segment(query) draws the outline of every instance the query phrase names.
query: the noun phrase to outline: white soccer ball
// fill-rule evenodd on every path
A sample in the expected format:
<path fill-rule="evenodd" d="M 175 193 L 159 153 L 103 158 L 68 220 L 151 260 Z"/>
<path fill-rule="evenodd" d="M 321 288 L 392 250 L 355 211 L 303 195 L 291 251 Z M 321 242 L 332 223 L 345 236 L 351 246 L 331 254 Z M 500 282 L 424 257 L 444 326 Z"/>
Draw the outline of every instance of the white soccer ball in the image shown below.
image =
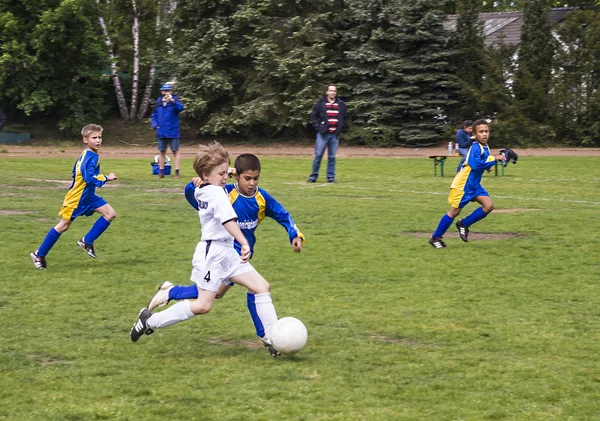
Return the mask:
<path fill-rule="evenodd" d="M 285 317 L 278 320 L 271 329 L 270 335 L 272 344 L 276 350 L 283 354 L 289 355 L 294 354 L 303 349 L 307 341 L 307 330 L 304 324 L 299 319 L 292 317 Z"/>

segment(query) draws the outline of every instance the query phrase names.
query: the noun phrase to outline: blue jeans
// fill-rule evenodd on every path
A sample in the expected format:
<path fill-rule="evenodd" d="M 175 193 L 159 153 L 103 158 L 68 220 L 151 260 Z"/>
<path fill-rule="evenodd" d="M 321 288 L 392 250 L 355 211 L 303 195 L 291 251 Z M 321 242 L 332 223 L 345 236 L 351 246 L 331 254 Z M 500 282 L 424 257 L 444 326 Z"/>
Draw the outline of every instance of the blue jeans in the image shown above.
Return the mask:
<path fill-rule="evenodd" d="M 327 146 L 328 152 L 327 179 L 331 180 L 335 178 L 335 165 L 336 161 L 335 158 L 339 144 L 339 139 L 335 133 L 330 133 L 324 134 L 318 133 L 316 138 L 315 155 L 312 167 L 312 172 L 310 175 L 311 180 L 317 180 L 321 162 L 326 148 Z"/>
<path fill-rule="evenodd" d="M 456 172 L 458 173 L 462 167 L 462 166 L 466 159 L 466 157 L 470 148 L 458 148 L 458 151 L 462 158 L 457 168 L 456 167 Z"/>

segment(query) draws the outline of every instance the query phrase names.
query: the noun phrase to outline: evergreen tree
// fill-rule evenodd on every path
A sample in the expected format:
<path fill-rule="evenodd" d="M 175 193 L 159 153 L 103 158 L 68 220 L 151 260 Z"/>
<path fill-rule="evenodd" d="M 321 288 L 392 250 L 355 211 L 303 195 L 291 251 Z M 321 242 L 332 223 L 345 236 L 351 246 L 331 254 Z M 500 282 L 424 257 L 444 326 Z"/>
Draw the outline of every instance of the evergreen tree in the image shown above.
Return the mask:
<path fill-rule="evenodd" d="M 346 1 L 348 17 L 347 25 L 342 34 L 343 42 L 347 47 L 343 76 L 345 83 L 353 90 L 349 105 L 355 129 L 349 138 L 367 143 L 376 142 L 381 145 L 413 145 L 438 144 L 444 123 L 443 119 L 451 107 L 455 105 L 459 86 L 455 75 L 451 74 L 449 61 L 454 53 L 452 49 L 450 33 L 443 28 L 443 17 L 439 2 L 432 0 L 418 0 L 381 2 L 366 0 Z"/>

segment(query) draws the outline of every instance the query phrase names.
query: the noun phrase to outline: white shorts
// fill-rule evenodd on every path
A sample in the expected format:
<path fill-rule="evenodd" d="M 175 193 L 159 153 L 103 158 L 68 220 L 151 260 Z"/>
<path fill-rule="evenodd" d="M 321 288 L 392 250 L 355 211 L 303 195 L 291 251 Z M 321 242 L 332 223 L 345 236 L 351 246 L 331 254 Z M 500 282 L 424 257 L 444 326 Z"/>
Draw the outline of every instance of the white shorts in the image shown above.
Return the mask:
<path fill-rule="evenodd" d="M 235 250 L 232 242 L 214 240 L 216 241 L 200 241 L 197 246 L 192 260 L 193 268 L 190 280 L 197 284 L 200 289 L 216 292 L 221 284 L 226 281 L 235 276 L 250 272 L 255 270 L 250 263 L 244 263 L 239 255 Z"/>

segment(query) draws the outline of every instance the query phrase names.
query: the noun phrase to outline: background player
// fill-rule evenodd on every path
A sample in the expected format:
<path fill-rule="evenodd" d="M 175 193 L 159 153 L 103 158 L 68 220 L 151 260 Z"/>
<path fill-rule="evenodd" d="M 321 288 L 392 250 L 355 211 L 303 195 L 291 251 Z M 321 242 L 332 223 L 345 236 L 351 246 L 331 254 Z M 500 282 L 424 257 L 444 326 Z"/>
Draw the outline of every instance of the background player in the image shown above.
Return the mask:
<path fill-rule="evenodd" d="M 73 181 L 65 198 L 59 214 L 62 218 L 57 225 L 50 229 L 42 243 L 36 251 L 30 254 L 35 267 L 41 270 L 47 268 L 46 256 L 63 233 L 68 230 L 72 222 L 79 216 L 91 216 L 95 211 L 102 215 L 94 224 L 91 229 L 84 237 L 77 241 L 78 246 L 84 250 L 89 256 L 96 258 L 93 243 L 109 226 L 116 216 L 115 210 L 101 197 L 95 194 L 96 187 L 101 187 L 108 181 L 117 180 L 115 174 L 111 172 L 107 176 L 100 173 L 100 168 L 98 151 L 101 146 L 103 128 L 95 124 L 88 124 L 81 131 L 83 141 L 87 146 L 75 163 L 72 172 Z"/>
<path fill-rule="evenodd" d="M 289 212 L 267 192 L 263 189 L 258 187 L 261 169 L 259 158 L 252 154 L 242 154 L 236 158 L 234 176 L 238 182 L 234 184 L 227 184 L 225 188 L 234 209 L 238 217 L 238 224 L 249 244 L 253 255 L 256 241 L 255 230 L 265 217 L 269 217 L 275 220 L 285 228 L 290 242 L 295 252 L 301 252 L 305 237 L 298 229 Z M 159 306 L 163 306 L 172 300 L 192 299 L 197 298 L 198 290 L 195 285 L 187 286 L 174 285 L 170 282 L 166 281 L 158 287 L 158 291 L 151 300 L 148 306 L 150 311 Z M 256 329 L 256 334 L 261 338 L 265 336 L 264 328 L 257 316 L 255 296 L 250 290 L 247 294 L 247 306 Z M 194 196 L 195 184 L 200 181 L 196 178 L 185 187 L 185 196 L 189 203 L 198 211 L 198 203 Z M 221 283 L 216 298 L 221 298 L 234 284 L 230 282 Z M 236 240 L 233 245 L 239 254 L 241 250 L 241 245 Z"/>
<path fill-rule="evenodd" d="M 147 308 L 142 308 L 138 319 L 130 331 L 131 340 L 135 342 L 144 334 L 151 334 L 153 330 L 186 320 L 196 315 L 209 312 L 216 297 L 220 284 L 229 281 L 242 285 L 255 295 L 256 315 L 264 329 L 263 343 L 274 357 L 278 352 L 270 345 L 269 335 L 270 329 L 278 319 L 271 297 L 269 284 L 248 262 L 251 252 L 248 241 L 237 225 L 237 216 L 223 188 L 228 177 L 229 155 L 221 144 L 214 142 L 202 149 L 195 159 L 193 167 L 204 183 L 194 191 L 202 228 L 201 240 L 198 244 L 192 261 L 194 267 L 190 278 L 197 286 L 197 299 L 193 301 L 181 301 L 159 313 L 153 313 Z M 241 245 L 239 254 L 234 248 L 234 239 Z"/>
<path fill-rule="evenodd" d="M 469 150 L 465 164 L 455 177 L 451 186 L 451 191 L 448 198 L 451 208 L 441 219 L 436 230 L 430 238 L 429 243 L 436 248 L 445 248 L 446 246 L 442 239 L 444 234 L 461 211 L 470 201 L 475 201 L 483 205 L 465 218 L 455 223 L 461 239 L 466 242 L 468 241 L 469 227 L 487 216 L 493 209 L 493 203 L 488 193 L 481 185 L 481 180 L 484 170 L 491 170 L 497 160 L 505 160 L 504 155 L 491 155 L 488 144 L 490 132 L 490 127 L 486 120 L 477 120 L 473 125 L 473 131 L 475 135 L 475 141 Z"/>

